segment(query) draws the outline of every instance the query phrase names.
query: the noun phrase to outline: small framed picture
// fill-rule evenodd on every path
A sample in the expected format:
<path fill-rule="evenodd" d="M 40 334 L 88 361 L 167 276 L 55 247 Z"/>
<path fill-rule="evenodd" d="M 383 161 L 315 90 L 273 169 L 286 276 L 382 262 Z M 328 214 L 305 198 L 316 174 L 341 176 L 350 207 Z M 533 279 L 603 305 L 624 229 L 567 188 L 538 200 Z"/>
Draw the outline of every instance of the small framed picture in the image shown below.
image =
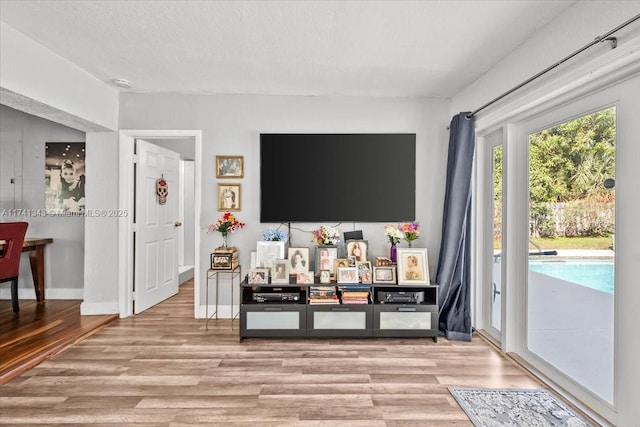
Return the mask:
<path fill-rule="evenodd" d="M 327 284 L 331 283 L 331 271 L 329 270 L 321 270 L 320 273 L 320 283 L 323 284 Z"/>
<path fill-rule="evenodd" d="M 353 267 L 339 267 L 338 270 L 337 283 L 358 283 L 358 273 L 357 268 Z"/>
<path fill-rule="evenodd" d="M 312 271 L 308 271 L 306 272 L 298 272 L 296 276 L 296 284 L 314 284 L 314 272 Z"/>
<path fill-rule="evenodd" d="M 396 266 L 380 266 L 378 267 L 373 267 L 373 283 L 377 283 L 396 284 Z"/>
<path fill-rule="evenodd" d="M 218 193 L 218 211 L 241 211 L 241 184 L 237 183 L 233 183 L 225 184 L 217 183 Z"/>
<path fill-rule="evenodd" d="M 368 241 L 364 240 L 348 240 L 345 245 L 346 251 L 348 257 L 354 257 L 356 262 L 361 261 L 367 261 L 368 257 L 367 256 L 368 245 Z"/>
<path fill-rule="evenodd" d="M 244 162 L 243 156 L 216 156 L 216 178 L 243 178 Z"/>
<path fill-rule="evenodd" d="M 299 272 L 305 272 L 309 271 L 309 247 L 292 247 L 288 249 L 288 258 L 290 266 L 290 274 L 293 275 L 297 274 Z"/>
<path fill-rule="evenodd" d="M 349 262 L 347 258 L 336 258 L 334 261 L 332 273 L 332 278 L 335 279 L 337 278 L 337 272 L 338 268 L 350 267 L 349 266 Z"/>
<path fill-rule="evenodd" d="M 358 276 L 359 280 L 363 283 L 372 283 L 372 269 L 370 261 L 356 261 L 356 267 L 358 271 Z M 368 282 L 363 281 L 368 279 Z"/>
<path fill-rule="evenodd" d="M 274 267 L 271 271 L 271 283 L 281 283 L 286 284 L 290 283 L 289 278 L 289 264 L 287 259 L 276 259 L 274 262 Z"/>
<path fill-rule="evenodd" d="M 268 270 L 264 268 L 257 268 L 250 270 L 248 278 L 248 284 L 268 284 Z"/>
<path fill-rule="evenodd" d="M 285 246 L 285 241 L 258 241 L 256 249 L 256 267 L 261 268 L 266 268 L 272 271 L 275 266 L 275 259 L 283 259 L 285 256 L 284 252 Z"/>
<path fill-rule="evenodd" d="M 427 249 L 425 248 L 397 248 L 397 266 L 398 284 L 430 284 L 429 275 Z"/>
<path fill-rule="evenodd" d="M 334 260 L 337 259 L 338 253 L 338 246 L 317 246 L 316 249 L 316 253 L 315 268 L 317 271 L 324 270 L 331 270 L 334 264 Z"/>

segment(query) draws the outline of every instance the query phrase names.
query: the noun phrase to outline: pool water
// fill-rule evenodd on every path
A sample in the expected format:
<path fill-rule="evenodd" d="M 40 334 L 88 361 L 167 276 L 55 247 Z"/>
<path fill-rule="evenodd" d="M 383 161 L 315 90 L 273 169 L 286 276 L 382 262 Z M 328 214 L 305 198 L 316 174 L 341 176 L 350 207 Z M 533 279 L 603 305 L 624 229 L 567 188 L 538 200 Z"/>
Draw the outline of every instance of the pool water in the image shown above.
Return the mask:
<path fill-rule="evenodd" d="M 566 260 L 549 261 L 529 260 L 529 269 L 547 275 L 612 294 L 614 293 L 614 261 Z"/>

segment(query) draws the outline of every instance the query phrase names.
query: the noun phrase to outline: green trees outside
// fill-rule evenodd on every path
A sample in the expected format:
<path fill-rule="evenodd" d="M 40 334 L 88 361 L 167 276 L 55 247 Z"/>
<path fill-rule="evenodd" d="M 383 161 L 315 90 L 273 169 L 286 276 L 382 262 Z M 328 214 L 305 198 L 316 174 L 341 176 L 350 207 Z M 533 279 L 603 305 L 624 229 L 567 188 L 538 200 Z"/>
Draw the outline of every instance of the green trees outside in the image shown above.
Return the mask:
<path fill-rule="evenodd" d="M 615 190 L 605 188 L 603 183 L 608 178 L 615 178 L 616 111 L 614 106 L 537 132 L 529 137 L 530 236 L 535 238 L 576 237 L 597 237 L 608 236 L 614 232 L 614 214 Z M 494 150 L 494 172 L 495 206 L 501 206 L 502 150 Z"/>
<path fill-rule="evenodd" d="M 598 202 L 612 202 L 614 197 L 613 192 L 604 188 L 603 184 L 604 180 L 615 176 L 615 142 L 616 138 L 615 115 L 615 108 L 612 107 L 539 132 L 530 136 L 530 201 L 535 202 L 567 202 L 586 199 Z"/>

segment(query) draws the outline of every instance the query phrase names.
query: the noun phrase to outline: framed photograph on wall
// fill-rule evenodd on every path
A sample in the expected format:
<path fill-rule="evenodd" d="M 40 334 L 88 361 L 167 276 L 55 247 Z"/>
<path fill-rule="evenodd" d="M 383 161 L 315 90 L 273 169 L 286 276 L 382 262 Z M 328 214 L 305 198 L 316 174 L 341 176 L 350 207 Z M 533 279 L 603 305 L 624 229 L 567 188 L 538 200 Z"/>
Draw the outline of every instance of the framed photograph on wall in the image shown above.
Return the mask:
<path fill-rule="evenodd" d="M 290 268 L 290 274 L 295 275 L 299 272 L 305 272 L 309 271 L 309 247 L 292 247 L 288 249 L 288 257 Z"/>
<path fill-rule="evenodd" d="M 397 266 L 398 284 L 430 284 L 429 275 L 427 249 L 425 248 L 397 248 Z"/>
<path fill-rule="evenodd" d="M 256 249 L 256 268 L 266 268 L 273 272 L 276 259 L 283 259 L 284 257 L 285 241 L 258 241 Z"/>
<path fill-rule="evenodd" d="M 81 213 L 85 211 L 85 142 L 45 142 L 45 207 L 48 215 Z"/>
<path fill-rule="evenodd" d="M 380 267 L 373 266 L 373 283 L 390 284 L 396 284 L 396 266 L 378 266 Z"/>
<path fill-rule="evenodd" d="M 216 178 L 220 178 L 224 179 L 229 178 L 231 179 L 236 178 L 243 178 L 244 162 L 244 157 L 239 155 L 237 156 L 216 156 Z"/>
<path fill-rule="evenodd" d="M 241 211 L 241 184 L 237 183 L 223 184 L 219 183 L 217 184 L 218 194 L 218 211 Z"/>
<path fill-rule="evenodd" d="M 348 240 L 345 244 L 346 254 L 348 258 L 354 257 L 355 262 L 367 261 L 368 257 L 367 256 L 368 244 L 368 240 Z"/>
<path fill-rule="evenodd" d="M 287 259 L 276 259 L 274 263 L 274 267 L 271 273 L 271 283 L 290 284 L 289 269 L 289 264 Z"/>

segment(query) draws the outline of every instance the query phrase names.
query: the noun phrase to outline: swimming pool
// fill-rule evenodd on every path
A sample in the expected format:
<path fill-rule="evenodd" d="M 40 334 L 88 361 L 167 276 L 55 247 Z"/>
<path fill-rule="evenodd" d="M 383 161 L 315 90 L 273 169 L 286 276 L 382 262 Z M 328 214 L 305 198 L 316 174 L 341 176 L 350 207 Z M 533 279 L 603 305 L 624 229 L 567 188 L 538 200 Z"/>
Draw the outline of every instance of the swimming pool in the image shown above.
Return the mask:
<path fill-rule="evenodd" d="M 579 259 L 577 260 L 557 260 L 551 261 L 529 260 L 529 270 L 544 274 L 612 294 L 614 293 L 614 261 L 589 260 Z"/>

